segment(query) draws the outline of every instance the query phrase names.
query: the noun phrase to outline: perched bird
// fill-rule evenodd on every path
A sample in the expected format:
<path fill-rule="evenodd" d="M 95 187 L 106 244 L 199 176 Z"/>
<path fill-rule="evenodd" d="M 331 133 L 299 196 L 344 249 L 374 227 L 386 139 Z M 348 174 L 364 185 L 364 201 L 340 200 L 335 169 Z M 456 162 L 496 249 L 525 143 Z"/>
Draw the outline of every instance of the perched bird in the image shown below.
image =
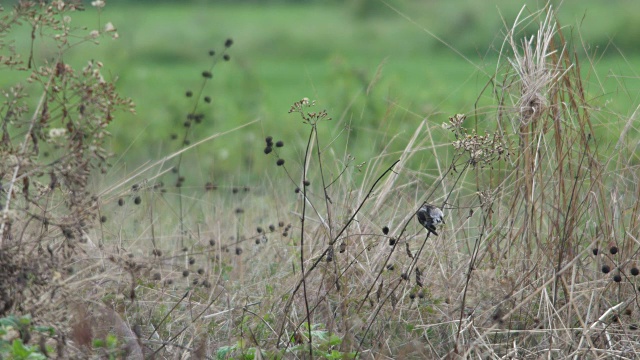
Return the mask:
<path fill-rule="evenodd" d="M 443 219 L 444 217 L 442 210 L 432 205 L 424 204 L 417 212 L 417 217 L 420 224 L 425 227 L 428 231 L 436 236 L 438 235 L 436 231 L 436 225 L 445 223 Z"/>

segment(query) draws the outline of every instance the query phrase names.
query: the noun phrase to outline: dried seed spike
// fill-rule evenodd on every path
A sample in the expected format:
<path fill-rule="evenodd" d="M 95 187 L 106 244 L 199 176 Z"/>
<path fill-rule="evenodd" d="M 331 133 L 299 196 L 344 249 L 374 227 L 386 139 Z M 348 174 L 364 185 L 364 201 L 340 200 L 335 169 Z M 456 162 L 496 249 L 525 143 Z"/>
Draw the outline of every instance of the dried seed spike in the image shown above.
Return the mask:
<path fill-rule="evenodd" d="M 376 292 L 376 296 L 378 301 L 379 301 L 383 294 L 383 288 L 384 280 L 382 279 Z"/>
<path fill-rule="evenodd" d="M 405 243 L 406 251 L 407 255 L 412 259 L 414 259 L 414 257 L 410 249 L 409 244 L 408 242 Z"/>

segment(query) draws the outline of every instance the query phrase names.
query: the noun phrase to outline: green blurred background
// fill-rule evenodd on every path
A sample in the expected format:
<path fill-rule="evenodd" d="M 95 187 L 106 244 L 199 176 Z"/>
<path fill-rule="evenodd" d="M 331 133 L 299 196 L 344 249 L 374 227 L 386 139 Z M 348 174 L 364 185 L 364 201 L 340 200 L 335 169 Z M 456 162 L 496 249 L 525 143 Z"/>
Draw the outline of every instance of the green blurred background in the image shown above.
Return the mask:
<path fill-rule="evenodd" d="M 72 22 L 81 36 L 112 21 L 120 38 L 101 37 L 99 45 L 85 43 L 69 50 L 64 61 L 80 68 L 91 58 L 105 63 L 104 77 L 115 80 L 121 93 L 134 99 L 138 115 L 122 113 L 111 126 L 113 151 L 118 155 L 118 164 L 130 168 L 148 160 L 158 158 L 180 148 L 179 140 L 171 140 L 171 134 L 183 137 L 185 116 L 193 107 L 195 99 L 184 96 L 187 90 L 197 91 L 202 83 L 201 72 L 211 66 L 210 49 L 220 53 L 227 38 L 233 38 L 229 62 L 221 61 L 213 67 L 213 79 L 207 83 L 203 94 L 212 97 L 212 104 L 200 102 L 198 111 L 205 114 L 205 120 L 190 133 L 191 142 L 255 119 L 261 120 L 255 125 L 197 148 L 190 163 L 196 165 L 203 178 L 218 180 L 242 177 L 236 169 L 252 170 L 245 174 L 259 174 L 276 161 L 263 155 L 265 134 L 285 141 L 282 157 L 299 160 L 309 130 L 295 116 L 287 113 L 292 103 L 304 97 L 317 100 L 319 109 L 326 109 L 334 119 L 322 127 L 324 143 L 335 140 L 335 149 L 356 155 L 356 163 L 368 160 L 391 142 L 390 151 L 402 149 L 421 120 L 427 117 L 434 130 L 443 133 L 442 144 L 449 141 L 447 132 L 437 129 L 453 113 L 473 113 L 475 105 L 487 114 L 493 102 L 489 94 L 479 95 L 495 71 L 505 34 L 524 4 L 523 18 L 546 4 L 540 1 L 487 0 L 397 1 L 356 0 L 348 1 L 109 1 L 101 12 L 86 2 L 86 11 L 73 15 Z M 606 106 L 622 115 L 613 117 L 604 137 L 613 139 L 638 102 L 640 53 L 640 2 L 633 0 L 574 0 L 555 3 L 564 32 L 577 45 L 589 93 L 596 106 Z M 25 26 L 13 35 L 22 54 L 28 54 L 30 28 Z M 46 40 L 36 42 L 37 59 L 52 58 L 55 50 Z M 23 75 L 2 70 L 1 87 L 9 87 Z M 526 22 L 525 31 L 517 34 L 518 38 L 535 33 L 536 23 Z"/>

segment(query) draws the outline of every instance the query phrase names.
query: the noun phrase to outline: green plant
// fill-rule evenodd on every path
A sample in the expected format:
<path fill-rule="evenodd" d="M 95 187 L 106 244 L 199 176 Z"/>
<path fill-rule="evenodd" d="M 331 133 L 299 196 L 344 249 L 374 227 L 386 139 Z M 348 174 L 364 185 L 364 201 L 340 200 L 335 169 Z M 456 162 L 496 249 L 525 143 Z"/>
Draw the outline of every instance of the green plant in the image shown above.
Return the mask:
<path fill-rule="evenodd" d="M 28 315 L 24 315 L 19 317 L 11 316 L 0 318 L 0 357 L 11 359 L 46 359 L 48 354 L 53 350 L 45 344 L 44 340 L 41 340 L 40 345 L 28 345 L 33 336 L 37 334 L 42 337 L 50 337 L 55 335 L 55 331 L 52 327 L 46 326 L 37 326 L 32 324 L 32 318 Z"/>

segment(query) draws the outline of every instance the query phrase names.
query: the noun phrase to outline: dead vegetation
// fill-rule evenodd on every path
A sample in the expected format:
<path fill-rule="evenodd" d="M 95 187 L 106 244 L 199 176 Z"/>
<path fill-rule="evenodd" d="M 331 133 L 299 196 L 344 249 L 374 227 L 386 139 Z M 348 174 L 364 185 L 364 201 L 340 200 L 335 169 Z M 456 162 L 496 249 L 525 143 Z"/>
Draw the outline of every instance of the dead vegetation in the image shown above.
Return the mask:
<path fill-rule="evenodd" d="M 186 141 L 201 117 L 197 109 L 203 91 L 195 94 L 180 150 L 97 191 L 89 186 L 89 179 L 109 164 L 104 141 L 115 111 L 132 108 L 101 76 L 99 62 L 75 71 L 61 60 L 70 39 L 59 39 L 60 58 L 37 68 L 2 54 L 5 68 L 24 72 L 44 90 L 36 108 L 30 107 L 20 86 L 4 90 L 1 176 L 3 193 L 0 263 L 0 317 L 30 316 L 31 322 L 2 340 L 34 344 L 34 351 L 56 358 L 254 358 L 529 358 L 638 357 L 637 251 L 640 193 L 635 143 L 621 140 L 614 149 L 599 139 L 611 116 L 595 108 L 587 97 L 579 59 L 550 8 L 518 18 L 507 31 L 498 66 L 483 95 L 495 103 L 466 115 L 453 115 L 441 130 L 423 119 L 401 154 L 385 152 L 363 164 L 335 154 L 316 130 L 333 124 L 328 113 L 305 97 L 291 107 L 291 121 L 310 130 L 300 159 L 287 158 L 282 148 L 293 142 L 265 138 L 265 161 L 273 161 L 273 172 L 261 185 L 224 187 L 207 181 L 198 189 L 183 189 L 183 154 L 195 146 Z M 12 21 L 40 22 L 41 26 L 65 27 L 61 19 L 77 5 L 55 1 L 49 4 L 20 2 L 13 14 L 2 19 L 8 32 Z M 417 225 L 414 214 L 426 202 L 443 207 L 447 224 L 434 236 Z M 436 174 L 412 170 L 412 159 L 418 152 L 433 152 Z M 527 22 L 540 23 L 536 35 L 523 36 L 519 29 Z M 218 56 L 228 61 L 229 39 Z M 211 75 L 213 66 L 203 73 L 203 89 Z M 449 156 L 441 156 L 440 146 L 446 145 Z M 160 180 L 176 178 L 170 186 Z"/>

